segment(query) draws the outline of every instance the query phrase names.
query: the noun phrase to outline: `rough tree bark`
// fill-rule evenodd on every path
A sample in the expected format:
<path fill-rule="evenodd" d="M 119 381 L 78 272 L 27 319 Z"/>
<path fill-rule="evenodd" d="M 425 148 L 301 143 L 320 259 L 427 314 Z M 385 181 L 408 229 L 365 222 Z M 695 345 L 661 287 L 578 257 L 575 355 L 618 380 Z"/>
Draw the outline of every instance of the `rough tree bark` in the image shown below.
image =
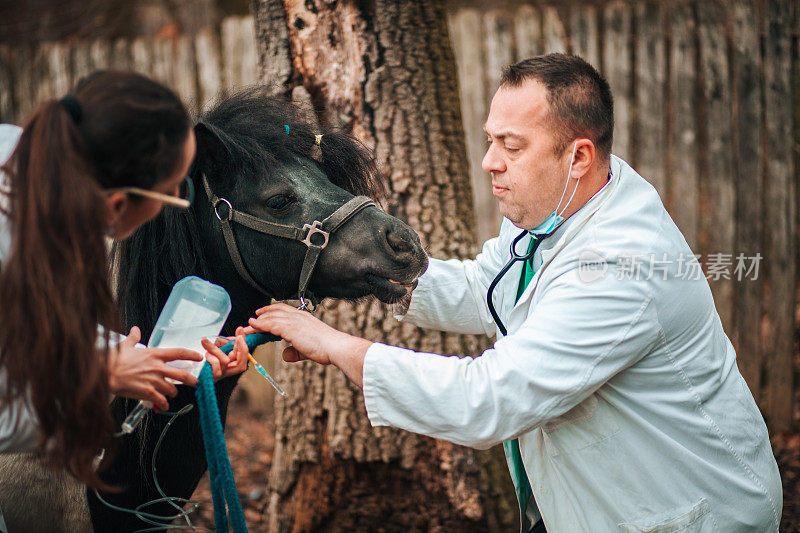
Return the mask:
<path fill-rule="evenodd" d="M 348 128 L 374 150 L 388 186 L 387 211 L 409 223 L 419 234 L 429 254 L 437 258 L 470 257 L 476 253 L 475 226 L 454 59 L 443 8 L 437 1 L 333 0 L 252 0 L 263 79 L 275 92 L 310 101 L 321 120 Z M 281 369 L 291 395 L 276 402 L 276 449 L 269 480 L 270 500 L 268 508 L 270 531 L 475 531 L 512 529 L 517 519 L 514 496 L 500 447 L 485 453 L 397 430 L 370 427 L 361 394 L 337 369 L 298 363 Z M 432 332 L 396 323 L 388 306 L 372 303 L 324 305 L 322 319 L 338 328 L 371 339 L 424 351 L 446 354 L 477 355 L 486 347 L 486 339 Z"/>

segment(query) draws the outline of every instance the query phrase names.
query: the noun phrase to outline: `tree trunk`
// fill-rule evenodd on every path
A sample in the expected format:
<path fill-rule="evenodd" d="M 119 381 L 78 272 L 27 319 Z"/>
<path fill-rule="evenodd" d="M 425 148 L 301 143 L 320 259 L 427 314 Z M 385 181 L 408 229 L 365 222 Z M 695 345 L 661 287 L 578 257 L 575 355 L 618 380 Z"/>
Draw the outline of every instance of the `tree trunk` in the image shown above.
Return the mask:
<path fill-rule="evenodd" d="M 276 92 L 310 100 L 322 121 L 346 128 L 374 149 L 389 192 L 385 205 L 388 212 L 410 224 L 419 234 L 430 256 L 443 258 L 475 256 L 475 224 L 454 61 L 443 7 L 436 1 L 252 0 L 263 78 Z M 268 511 L 270 531 L 477 531 L 513 529 L 517 517 L 513 492 L 500 447 L 486 453 L 390 428 L 370 428 L 362 395 L 337 369 L 305 363 L 281 367 L 290 396 L 276 399 L 276 449 L 269 480 L 270 500 Z M 478 355 L 487 346 L 487 339 L 426 331 L 395 321 L 390 308 L 376 302 L 354 304 L 334 303 L 323 306 L 322 319 L 339 329 L 370 339 L 422 351 L 445 354 Z"/>

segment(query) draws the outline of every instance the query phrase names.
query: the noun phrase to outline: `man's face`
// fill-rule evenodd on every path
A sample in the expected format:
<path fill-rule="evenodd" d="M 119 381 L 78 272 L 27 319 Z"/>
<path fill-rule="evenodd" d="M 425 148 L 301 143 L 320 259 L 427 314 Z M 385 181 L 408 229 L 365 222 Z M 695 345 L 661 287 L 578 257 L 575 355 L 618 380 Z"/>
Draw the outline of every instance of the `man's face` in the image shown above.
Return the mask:
<path fill-rule="evenodd" d="M 527 80 L 519 87 L 501 86 L 494 96 L 484 129 L 487 136 L 488 148 L 482 162 L 483 169 L 492 175 L 492 192 L 498 199 L 501 214 L 520 228 L 531 229 L 539 225 L 555 209 L 565 184 L 567 169 L 571 152 L 559 154 L 555 155 L 555 136 L 547 121 L 548 108 L 546 88 L 536 81 Z"/>

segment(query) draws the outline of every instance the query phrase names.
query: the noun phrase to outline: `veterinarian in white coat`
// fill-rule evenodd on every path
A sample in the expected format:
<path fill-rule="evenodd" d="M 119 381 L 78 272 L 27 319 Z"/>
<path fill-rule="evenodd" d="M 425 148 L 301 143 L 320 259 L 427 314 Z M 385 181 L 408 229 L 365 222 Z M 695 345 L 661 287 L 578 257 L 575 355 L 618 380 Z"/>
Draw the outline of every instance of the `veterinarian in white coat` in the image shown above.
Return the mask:
<path fill-rule="evenodd" d="M 121 355 L 120 365 L 116 368 L 119 372 L 110 378 L 119 382 L 119 392 L 127 392 L 129 396 L 158 400 L 164 398 L 146 390 L 147 381 L 162 380 L 165 374 L 171 374 L 169 367 L 149 368 L 148 358 L 169 360 L 180 358 L 199 358 L 198 354 L 181 349 L 159 350 L 148 349 L 134 341 L 127 341 Z M 40 438 L 39 422 L 32 408 L 32 403 L 29 397 L 27 401 L 16 401 L 8 403 L 0 403 L 0 453 L 31 451 L 35 449 Z M 0 172 L 0 269 L 10 253 L 12 244 L 12 230 L 10 222 L 3 212 L 8 206 L 8 186 L 4 175 Z M 8 124 L 0 124 L 0 165 L 6 161 L 13 151 L 23 131 L 20 127 Z M 0 401 L 6 393 L 6 381 L 4 368 L 0 368 Z M 125 336 L 112 333 L 111 344 L 117 345 L 124 340 Z M 183 372 L 174 376 L 190 383 L 197 382 L 192 377 Z"/>
<path fill-rule="evenodd" d="M 368 416 L 374 426 L 392 426 L 477 448 L 487 448 L 504 441 L 523 514 L 523 528 L 556 532 L 739 532 L 777 531 L 782 507 L 781 483 L 764 421 L 736 365 L 736 355 L 717 314 L 709 287 L 693 253 L 666 211 L 655 189 L 622 160 L 610 154 L 611 101 L 607 83 L 579 58 L 554 54 L 524 61 L 506 70 L 485 126 L 489 144 L 484 163 L 505 218 L 498 238 L 488 241 L 475 261 L 433 260 L 412 294 L 404 320 L 424 327 L 459 333 L 497 335 L 495 345 L 477 358 L 444 357 L 356 339 L 327 327 L 306 314 L 281 305 L 264 308 L 251 322 L 252 330 L 269 330 L 294 343 L 285 360 L 310 359 L 339 366 L 356 384 L 362 384 Z M 509 259 L 511 242 L 522 233 L 516 249 L 521 255 L 532 238 L 525 230 L 532 230 L 542 239 L 532 258 L 530 283 L 521 282 L 522 262 L 517 262 L 497 285 L 492 300 L 507 336 L 488 310 L 487 289 Z"/>
<path fill-rule="evenodd" d="M 101 484 L 95 469 L 96 457 L 118 430 L 107 403 L 113 395 L 150 401 L 162 409 L 168 409 L 167 397 L 176 394 L 176 387 L 167 378 L 193 386 L 198 381 L 186 371 L 166 364 L 177 359 L 200 360 L 203 355 L 184 348 L 148 348 L 140 345 L 138 327 L 127 337 L 101 333 L 119 326 L 109 275 L 107 239 L 124 240 L 167 205 L 188 208 L 192 200 L 186 177 L 196 151 L 191 119 L 175 92 L 154 81 L 133 72 L 97 71 L 79 81 L 70 96 L 42 103 L 28 119 L 24 128 L 0 123 L 0 454 L 38 450 L 48 467 L 67 470 L 79 481 L 94 488 Z M 60 518 L 83 530 L 73 519 L 61 515 L 61 503 L 53 503 L 51 516 L 27 513 L 18 486 L 37 494 L 36 485 L 48 479 L 61 488 L 63 476 L 44 476 L 29 459 L 4 454 L 0 494 L 10 529 L 23 531 L 53 528 Z M 239 349 L 224 359 L 208 355 L 216 379 L 225 373 L 242 372 L 246 361 L 234 370 L 230 365 Z M 69 505 L 77 514 L 82 498 Z M 0 512 L 0 532 L 6 529 Z"/>
<path fill-rule="evenodd" d="M 197 380 L 186 372 L 165 364 L 174 359 L 202 359 L 202 355 L 186 349 L 151 349 L 135 345 L 140 335 L 135 327 L 128 339 L 111 333 L 108 353 L 103 355 L 106 339 L 95 340 L 98 324 L 112 323 L 115 306 L 107 280 L 106 238 L 123 239 L 159 212 L 167 202 L 188 208 L 189 201 L 176 197 L 194 156 L 195 145 L 190 118 L 176 95 L 166 87 L 135 73 L 97 72 L 79 81 L 74 95 L 43 103 L 28 120 L 24 128 L 6 124 L 0 125 L 0 315 L 1 358 L 0 373 L 0 453 L 40 449 L 53 466 L 63 466 L 89 485 L 97 481 L 92 461 L 114 430 L 107 402 L 111 394 L 149 400 L 167 409 L 166 397 L 177 392 L 167 377 L 193 385 Z"/>

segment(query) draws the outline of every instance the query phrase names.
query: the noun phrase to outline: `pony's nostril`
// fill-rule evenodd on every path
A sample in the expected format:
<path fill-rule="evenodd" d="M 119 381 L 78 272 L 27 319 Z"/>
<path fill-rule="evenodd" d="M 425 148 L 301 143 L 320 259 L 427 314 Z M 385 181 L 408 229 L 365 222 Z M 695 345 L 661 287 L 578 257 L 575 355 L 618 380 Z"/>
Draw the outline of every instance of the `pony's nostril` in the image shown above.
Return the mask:
<path fill-rule="evenodd" d="M 412 243 L 405 239 L 397 232 L 389 231 L 386 235 L 386 239 L 391 249 L 397 253 L 411 252 L 413 249 Z"/>

